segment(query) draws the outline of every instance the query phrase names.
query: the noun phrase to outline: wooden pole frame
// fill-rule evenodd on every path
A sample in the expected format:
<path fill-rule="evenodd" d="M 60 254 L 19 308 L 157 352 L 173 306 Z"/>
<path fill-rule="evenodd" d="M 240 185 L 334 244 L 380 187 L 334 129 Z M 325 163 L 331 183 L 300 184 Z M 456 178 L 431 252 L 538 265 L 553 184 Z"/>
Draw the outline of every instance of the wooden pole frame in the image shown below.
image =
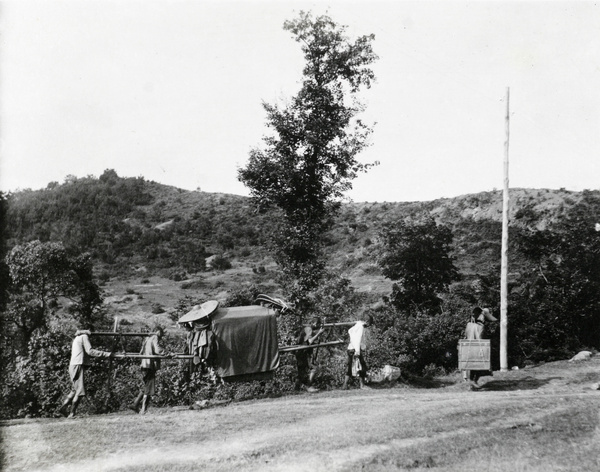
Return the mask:
<path fill-rule="evenodd" d="M 194 355 L 184 354 L 173 354 L 172 356 L 158 355 L 150 355 L 134 353 L 113 353 L 111 357 L 115 358 L 154 359 L 193 359 Z M 280 353 L 290 352 L 309 349 L 315 349 L 319 347 L 329 347 L 343 344 L 347 341 L 340 340 L 334 341 L 307 345 L 280 346 L 278 349 Z"/>
<path fill-rule="evenodd" d="M 500 320 L 500 369 L 502 373 L 508 370 L 507 351 L 507 330 L 508 326 L 507 313 L 507 308 L 508 304 L 507 300 L 508 248 L 509 188 L 509 143 L 510 129 L 509 125 L 510 115 L 510 110 L 509 106 L 510 98 L 510 88 L 507 88 L 506 97 L 506 116 L 505 120 L 506 128 L 506 132 L 504 160 L 504 179 L 503 196 L 502 219 L 502 235 L 501 258 L 501 285 L 500 289 L 501 295 Z"/>

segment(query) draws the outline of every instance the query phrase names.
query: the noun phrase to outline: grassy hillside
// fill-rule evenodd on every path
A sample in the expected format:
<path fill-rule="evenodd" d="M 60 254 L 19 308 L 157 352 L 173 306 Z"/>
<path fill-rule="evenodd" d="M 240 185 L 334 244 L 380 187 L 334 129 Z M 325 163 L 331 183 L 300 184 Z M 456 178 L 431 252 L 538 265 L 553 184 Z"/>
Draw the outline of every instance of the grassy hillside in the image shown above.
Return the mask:
<path fill-rule="evenodd" d="M 195 287 L 213 296 L 244 284 L 265 284 L 265 289 L 277 291 L 277 269 L 266 247 L 268 232 L 276 215 L 256 213 L 249 198 L 233 195 L 184 190 L 136 178 L 122 178 L 112 171 L 107 171 L 99 178 L 72 178 L 61 185 L 54 183 L 43 190 L 18 192 L 9 196 L 8 227 L 8 247 L 31 240 L 60 241 L 77 251 L 89 251 L 93 254 L 98 275 L 103 282 L 119 279 L 122 285 L 135 285 L 150 277 L 175 282 L 177 287 Z M 383 277 L 377 263 L 379 233 L 386 222 L 421 214 L 430 214 L 439 223 L 448 225 L 454 232 L 454 258 L 464 278 L 474 277 L 484 267 L 493 267 L 499 263 L 502 207 L 502 195 L 500 190 L 425 202 L 345 203 L 329 238 L 329 264 L 332 269 L 350 279 L 357 290 L 379 296 L 389 293 L 391 282 Z M 582 200 L 583 192 L 522 189 L 512 189 L 509 214 L 512 228 L 545 229 L 552 226 Z M 216 271 L 205 263 L 216 255 L 232 265 Z M 510 260 L 512 269 L 519 266 L 519 260 Z"/>

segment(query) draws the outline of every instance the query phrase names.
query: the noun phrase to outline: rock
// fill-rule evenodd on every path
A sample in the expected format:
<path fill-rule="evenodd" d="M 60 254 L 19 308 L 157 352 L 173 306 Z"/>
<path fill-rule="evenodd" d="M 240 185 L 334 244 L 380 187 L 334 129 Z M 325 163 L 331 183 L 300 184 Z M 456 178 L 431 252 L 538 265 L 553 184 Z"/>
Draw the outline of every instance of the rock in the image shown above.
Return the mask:
<path fill-rule="evenodd" d="M 593 354 L 589 351 L 580 351 L 580 352 L 570 359 L 569 362 L 580 361 L 589 360 Z"/>
<path fill-rule="evenodd" d="M 382 370 L 382 372 L 384 380 L 390 381 L 391 382 L 396 380 L 400 377 L 401 373 L 401 369 L 398 367 L 393 366 L 389 365 L 385 365 Z"/>

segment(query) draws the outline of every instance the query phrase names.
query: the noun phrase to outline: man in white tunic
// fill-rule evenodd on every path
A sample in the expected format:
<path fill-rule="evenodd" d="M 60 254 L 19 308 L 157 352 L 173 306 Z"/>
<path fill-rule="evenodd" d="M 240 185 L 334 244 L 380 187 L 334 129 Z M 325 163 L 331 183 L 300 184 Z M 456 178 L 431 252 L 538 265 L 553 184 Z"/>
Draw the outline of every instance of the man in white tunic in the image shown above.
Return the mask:
<path fill-rule="evenodd" d="M 59 410 L 59 413 L 70 418 L 74 417 L 78 406 L 82 397 L 86 395 L 84 381 L 84 373 L 87 367 L 91 365 L 91 357 L 110 357 L 111 353 L 104 351 L 93 349 L 89 340 L 90 330 L 78 330 L 75 335 L 72 345 L 72 351 L 69 369 L 69 373 L 72 384 L 72 389 Z M 67 409 L 71 406 L 70 411 Z"/>

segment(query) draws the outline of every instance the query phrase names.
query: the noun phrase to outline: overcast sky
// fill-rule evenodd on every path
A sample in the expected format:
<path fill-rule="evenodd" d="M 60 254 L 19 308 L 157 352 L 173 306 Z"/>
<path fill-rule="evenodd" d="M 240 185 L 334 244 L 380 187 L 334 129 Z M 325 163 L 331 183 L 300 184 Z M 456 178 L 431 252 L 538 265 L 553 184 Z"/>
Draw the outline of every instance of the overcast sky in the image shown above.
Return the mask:
<path fill-rule="evenodd" d="M 381 59 L 374 66 L 377 82 L 363 96 L 366 120 L 376 123 L 371 146 L 359 156 L 362 162 L 380 161 L 380 165 L 358 178 L 348 196 L 355 201 L 401 201 L 428 200 L 502 188 L 507 90 L 510 86 L 510 187 L 586 189 L 599 189 L 600 163 L 600 8 L 597 2 L 437 1 L 274 2 L 258 1 L 79 1 L 0 1 L 0 190 L 41 189 L 52 181 L 63 182 L 66 176 L 100 176 L 105 169 L 115 169 L 120 176 L 144 178 L 185 189 L 248 195 L 246 188 L 237 180 L 237 169 L 246 163 L 250 149 L 259 145 L 266 130 L 263 103 L 284 100 L 298 89 L 303 63 L 300 47 L 281 26 L 303 9 L 328 14 L 337 22 L 348 26 L 349 37 L 375 33 L 374 49 Z"/>

